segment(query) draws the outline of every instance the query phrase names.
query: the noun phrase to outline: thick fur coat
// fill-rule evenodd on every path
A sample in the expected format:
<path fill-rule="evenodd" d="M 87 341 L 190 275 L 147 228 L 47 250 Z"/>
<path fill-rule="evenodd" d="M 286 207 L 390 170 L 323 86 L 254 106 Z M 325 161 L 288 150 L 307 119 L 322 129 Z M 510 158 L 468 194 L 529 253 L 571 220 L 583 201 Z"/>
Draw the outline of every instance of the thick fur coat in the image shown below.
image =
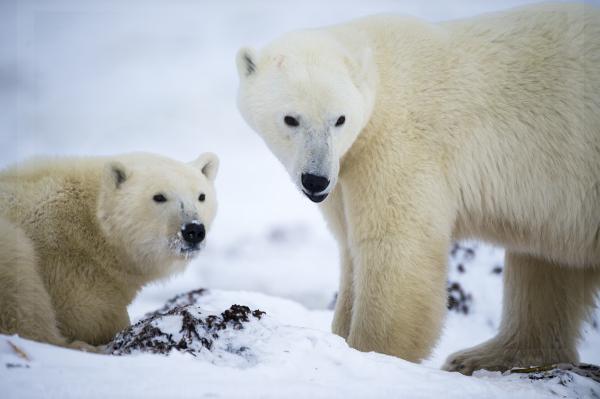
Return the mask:
<path fill-rule="evenodd" d="M 600 12 L 596 7 L 580 4 L 541 4 L 437 25 L 402 16 L 374 16 L 327 28 L 288 33 L 258 53 L 244 47 L 237 56 L 240 75 L 239 107 L 242 113 L 287 168 L 298 187 L 321 208 L 339 244 L 342 274 L 332 329 L 356 349 L 392 354 L 415 362 L 427 357 L 440 335 L 446 307 L 447 256 L 452 239 L 477 238 L 506 247 L 505 287 L 502 322 L 497 336 L 486 343 L 450 356 L 444 368 L 469 373 L 480 368 L 499 370 L 511 367 L 578 361 L 576 345 L 581 325 L 600 286 Z"/>
<path fill-rule="evenodd" d="M 24 337 L 63 346 L 87 349 L 106 343 L 119 331 L 130 324 L 126 308 L 144 284 L 182 270 L 202 246 L 189 244 L 182 237 L 182 226 L 190 223 L 203 224 L 207 230 L 216 215 L 216 201 L 213 183 L 219 160 L 212 154 L 205 154 L 189 165 L 156 155 L 138 153 L 111 157 L 48 159 L 32 160 L 0 172 L 0 332 L 4 334 L 18 334 Z"/>

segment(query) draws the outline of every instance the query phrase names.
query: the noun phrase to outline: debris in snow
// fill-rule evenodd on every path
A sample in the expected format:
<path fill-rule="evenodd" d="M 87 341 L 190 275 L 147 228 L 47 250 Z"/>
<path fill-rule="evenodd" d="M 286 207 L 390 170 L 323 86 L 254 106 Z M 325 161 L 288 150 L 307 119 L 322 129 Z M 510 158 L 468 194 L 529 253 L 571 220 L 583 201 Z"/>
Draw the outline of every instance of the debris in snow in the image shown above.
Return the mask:
<path fill-rule="evenodd" d="M 497 259 L 491 259 L 487 260 L 485 254 L 482 257 L 481 244 L 477 242 L 463 241 L 465 242 L 455 242 L 450 250 L 449 265 L 449 278 L 447 287 L 448 293 L 448 301 L 447 305 L 448 309 L 465 315 L 472 312 L 474 304 L 474 296 L 471 291 L 475 288 L 472 283 L 474 278 L 482 274 L 481 268 L 486 274 L 488 266 L 492 275 L 501 275 L 503 271 L 502 262 Z M 481 294 L 480 290 L 475 292 Z M 482 298 L 478 297 L 479 302 Z M 481 264 L 484 262 L 488 264 Z"/>
<path fill-rule="evenodd" d="M 5 363 L 5 367 L 8 369 L 24 368 L 28 369 L 30 368 L 29 364 L 28 364 L 31 360 L 30 356 L 20 347 L 15 344 L 9 340 L 6 341 L 10 350 L 20 359 L 16 360 L 19 362 L 9 362 Z"/>
<path fill-rule="evenodd" d="M 338 292 L 335 292 L 331 301 L 327 307 L 328 310 L 334 310 L 337 302 L 338 296 Z"/>
<path fill-rule="evenodd" d="M 7 369 L 24 368 L 28 369 L 31 367 L 27 364 L 13 363 L 6 363 L 5 365 Z"/>
<path fill-rule="evenodd" d="M 168 300 L 162 308 L 156 311 L 146 314 L 144 318 L 148 318 L 157 314 L 165 313 L 179 306 L 184 306 L 196 304 L 199 298 L 204 295 L 208 294 L 209 290 L 202 288 L 194 290 L 185 293 L 179 294 Z"/>
<path fill-rule="evenodd" d="M 514 374 L 526 374 L 528 379 L 535 380 L 545 380 L 558 378 L 561 385 L 565 385 L 573 381 L 572 373 L 589 378 L 600 383 L 600 367 L 595 365 L 583 363 L 577 364 L 561 363 L 548 366 L 521 368 L 516 368 L 512 369 L 507 373 Z"/>
<path fill-rule="evenodd" d="M 455 242 L 450 252 L 450 256 L 454 259 L 458 258 L 460 254 L 466 262 L 473 260 L 475 256 L 475 252 L 476 248 L 471 246 L 466 245 L 463 243 Z"/>
<path fill-rule="evenodd" d="M 472 301 L 472 297 L 470 293 L 466 293 L 462 287 L 458 282 L 454 282 L 449 285 L 448 289 L 448 302 L 447 306 L 449 310 L 454 310 L 460 313 L 467 314 L 469 313 L 469 308 Z"/>
<path fill-rule="evenodd" d="M 142 352 L 168 354 L 174 349 L 182 352 L 189 353 L 195 356 L 203 350 L 213 350 L 215 341 L 219 339 L 221 332 L 228 329 L 235 330 L 244 330 L 244 325 L 254 320 L 260 320 L 265 313 L 259 310 L 252 310 L 246 306 L 234 304 L 219 315 L 204 315 L 200 306 L 196 304 L 197 299 L 204 294 L 206 290 L 200 289 L 179 295 L 171 299 L 158 311 L 147 314 L 145 318 L 118 334 L 112 342 L 107 346 L 107 352 L 116 355 L 121 355 Z M 248 349 L 244 346 L 228 343 L 226 350 L 232 353 L 240 353 Z"/>
<path fill-rule="evenodd" d="M 8 344 L 17 356 L 22 359 L 26 361 L 30 361 L 30 358 L 25 351 L 16 345 L 12 342 L 11 341 L 7 341 Z"/>
<path fill-rule="evenodd" d="M 449 280 L 447 288 L 448 294 L 448 300 L 447 307 L 449 310 L 464 314 L 468 314 L 473 300 L 472 294 L 466 291 L 459 281 L 455 281 Z M 460 275 L 464 275 L 467 271 L 466 265 L 470 263 L 475 259 L 477 247 L 468 245 L 464 243 L 455 242 L 450 252 L 451 263 L 456 262 L 456 269 Z"/>

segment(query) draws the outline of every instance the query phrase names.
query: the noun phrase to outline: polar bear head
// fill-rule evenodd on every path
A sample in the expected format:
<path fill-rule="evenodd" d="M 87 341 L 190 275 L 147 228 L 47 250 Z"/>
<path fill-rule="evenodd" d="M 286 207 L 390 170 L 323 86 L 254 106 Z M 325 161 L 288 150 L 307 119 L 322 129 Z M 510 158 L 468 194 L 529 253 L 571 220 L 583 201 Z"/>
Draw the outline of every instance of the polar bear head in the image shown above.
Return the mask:
<path fill-rule="evenodd" d="M 260 54 L 243 47 L 237 54 L 237 65 L 240 81 L 238 96 L 238 105 L 243 116 L 250 126 L 262 136 L 265 142 L 286 168 L 298 188 L 314 202 L 322 202 L 335 186 L 340 168 L 340 160 L 352 145 L 370 118 L 375 98 L 375 68 L 370 51 L 364 46 L 354 53 L 340 44 L 333 35 L 323 31 L 314 30 L 289 33 L 265 48 Z"/>
<path fill-rule="evenodd" d="M 124 251 L 144 273 L 166 275 L 173 271 L 169 269 L 170 265 L 183 265 L 190 259 L 197 254 L 204 244 L 206 234 L 214 219 L 217 207 L 214 184 L 218 168 L 218 159 L 213 153 L 205 153 L 192 162 L 188 164 L 152 154 L 137 153 L 110 158 L 105 165 L 97 206 L 97 218 L 106 238 L 110 243 Z"/>

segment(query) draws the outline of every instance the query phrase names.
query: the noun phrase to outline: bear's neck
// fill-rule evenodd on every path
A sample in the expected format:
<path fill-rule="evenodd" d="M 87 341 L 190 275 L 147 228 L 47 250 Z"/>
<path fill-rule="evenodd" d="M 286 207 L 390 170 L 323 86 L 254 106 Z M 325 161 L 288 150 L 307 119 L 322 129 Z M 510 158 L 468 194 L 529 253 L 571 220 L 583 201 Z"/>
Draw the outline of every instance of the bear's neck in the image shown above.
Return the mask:
<path fill-rule="evenodd" d="M 101 177 L 72 180 L 72 204 L 68 207 L 72 214 L 64 216 L 71 219 L 75 225 L 73 229 L 82 238 L 78 240 L 71 238 L 63 243 L 70 247 L 60 249 L 69 252 L 74 261 L 70 268 L 69 273 L 76 272 L 79 276 L 79 280 L 93 292 L 97 287 L 101 287 L 105 292 L 105 287 L 113 287 L 113 297 L 110 301 L 122 302 L 125 306 L 129 304 L 142 286 L 148 282 L 148 278 L 135 267 L 134 261 L 123 249 L 116 246 L 104 235 L 97 218 L 97 203 Z"/>
<path fill-rule="evenodd" d="M 404 24 L 394 23 L 394 30 L 397 40 L 389 40 L 389 37 L 379 35 L 380 29 L 369 26 L 359 26 L 359 30 L 368 36 L 373 58 L 376 62 L 375 94 L 373 110 L 368 121 L 351 147 L 341 160 L 340 175 L 349 164 L 355 167 L 374 167 L 368 154 L 374 151 L 380 151 L 385 154 L 397 152 L 399 143 L 405 144 L 416 138 L 431 145 L 427 148 L 437 149 L 439 138 L 436 133 L 444 122 L 439 116 L 439 112 L 429 111 L 443 109 L 442 105 L 452 93 L 456 92 L 456 77 L 461 72 L 456 59 L 458 54 L 453 50 L 449 51 L 450 44 L 447 37 L 434 25 L 409 18 Z M 402 57 L 390 57 L 390 54 L 402 54 Z M 394 121 L 392 126 L 389 121 Z"/>

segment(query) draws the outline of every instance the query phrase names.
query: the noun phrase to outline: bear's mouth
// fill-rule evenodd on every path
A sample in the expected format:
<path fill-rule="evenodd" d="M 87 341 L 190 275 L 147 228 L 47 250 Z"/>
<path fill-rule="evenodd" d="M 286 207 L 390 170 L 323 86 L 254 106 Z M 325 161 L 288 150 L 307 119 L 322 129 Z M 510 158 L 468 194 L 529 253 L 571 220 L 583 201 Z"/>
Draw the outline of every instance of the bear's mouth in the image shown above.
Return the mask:
<path fill-rule="evenodd" d="M 190 259 L 196 256 L 205 246 L 205 241 L 194 243 L 187 242 L 182 239 L 180 234 L 179 234 L 169 240 L 168 246 L 172 252 L 172 255 L 186 259 Z"/>
<path fill-rule="evenodd" d="M 179 256 L 185 259 L 186 260 L 190 260 L 194 258 L 198 255 L 201 250 L 201 246 L 199 245 L 195 245 L 193 246 L 184 246 L 180 247 L 179 251 Z"/>
<path fill-rule="evenodd" d="M 180 253 L 185 254 L 191 254 L 197 252 L 199 252 L 201 248 L 200 245 L 196 244 L 194 245 L 182 247 L 180 249 Z"/>
<path fill-rule="evenodd" d="M 304 190 L 301 191 L 313 202 L 318 203 L 319 203 L 326 199 L 328 195 L 328 193 L 320 194 L 311 194 Z"/>

